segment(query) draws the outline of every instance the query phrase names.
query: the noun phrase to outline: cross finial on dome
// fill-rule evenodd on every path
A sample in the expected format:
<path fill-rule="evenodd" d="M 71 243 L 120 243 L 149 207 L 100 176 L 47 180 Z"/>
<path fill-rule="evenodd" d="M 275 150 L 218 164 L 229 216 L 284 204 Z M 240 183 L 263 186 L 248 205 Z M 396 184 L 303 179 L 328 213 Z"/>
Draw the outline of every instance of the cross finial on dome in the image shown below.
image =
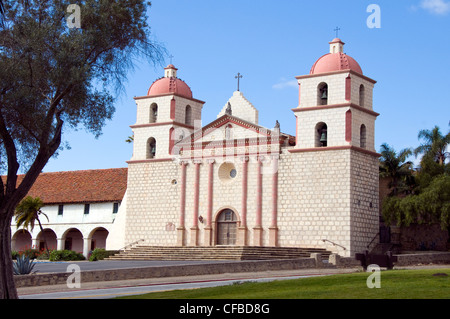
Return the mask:
<path fill-rule="evenodd" d="M 341 28 L 337 27 L 333 30 L 336 32 L 336 38 L 338 38 L 338 33 L 340 29 Z"/>

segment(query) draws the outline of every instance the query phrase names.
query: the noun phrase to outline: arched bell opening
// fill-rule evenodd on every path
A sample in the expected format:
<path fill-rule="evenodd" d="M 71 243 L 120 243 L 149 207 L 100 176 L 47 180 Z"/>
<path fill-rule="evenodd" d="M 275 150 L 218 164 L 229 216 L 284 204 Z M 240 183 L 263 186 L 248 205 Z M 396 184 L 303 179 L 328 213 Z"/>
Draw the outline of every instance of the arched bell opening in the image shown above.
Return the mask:
<path fill-rule="evenodd" d="M 315 130 L 315 147 L 327 147 L 328 143 L 328 140 L 327 127 L 326 123 L 320 122 L 316 125 Z"/>
<path fill-rule="evenodd" d="M 320 105 L 328 105 L 328 87 L 327 83 L 323 82 L 319 84 L 317 88 L 317 104 Z"/>

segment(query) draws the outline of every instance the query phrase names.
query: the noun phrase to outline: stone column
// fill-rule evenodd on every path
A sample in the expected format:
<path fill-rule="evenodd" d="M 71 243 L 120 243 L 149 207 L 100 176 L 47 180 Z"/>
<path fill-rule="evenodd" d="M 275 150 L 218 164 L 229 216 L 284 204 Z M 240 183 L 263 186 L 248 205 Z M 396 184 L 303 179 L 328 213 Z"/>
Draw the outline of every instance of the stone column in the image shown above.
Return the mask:
<path fill-rule="evenodd" d="M 65 242 L 65 238 L 57 238 L 57 250 L 64 250 Z"/>
<path fill-rule="evenodd" d="M 207 219 L 207 223 L 205 229 L 205 245 L 207 246 L 211 246 L 213 245 L 212 230 L 212 224 L 213 202 L 213 191 L 214 169 L 214 164 L 215 160 L 213 159 L 209 159 L 208 162 L 208 186 Z"/>
<path fill-rule="evenodd" d="M 180 208 L 179 225 L 177 228 L 177 246 L 184 246 L 185 244 L 185 215 L 186 193 L 186 169 L 187 163 L 185 162 L 181 162 L 181 166 L 180 197 Z"/>
<path fill-rule="evenodd" d="M 194 193 L 194 198 L 193 217 L 191 231 L 191 246 L 198 246 L 198 237 L 199 229 L 198 225 L 199 209 L 199 198 L 200 176 L 200 169 L 201 161 L 196 161 L 194 162 L 195 170 Z"/>
<path fill-rule="evenodd" d="M 277 225 L 278 211 L 278 156 L 273 156 L 272 159 L 272 205 L 271 224 L 269 228 L 269 246 L 274 246 L 274 247 L 278 246 L 278 229 Z"/>
<path fill-rule="evenodd" d="M 90 246 L 92 238 L 88 237 L 87 238 L 83 238 L 83 254 L 87 260 L 89 258 Z"/>
<path fill-rule="evenodd" d="M 30 248 L 40 249 L 39 248 L 40 241 L 39 238 L 35 237 L 37 238 L 32 238 L 32 246 Z"/>
<path fill-rule="evenodd" d="M 241 223 L 238 229 L 238 246 L 247 246 L 247 235 L 248 231 L 247 226 L 247 208 L 248 186 L 248 165 L 249 157 L 245 156 L 241 158 L 242 166 L 242 191 L 241 214 Z"/>
<path fill-rule="evenodd" d="M 262 246 L 262 231 L 263 233 L 262 224 L 262 191 L 263 187 L 262 182 L 262 162 L 265 158 L 261 156 L 257 158 L 257 185 L 256 208 L 256 223 L 253 229 L 253 246 Z"/>

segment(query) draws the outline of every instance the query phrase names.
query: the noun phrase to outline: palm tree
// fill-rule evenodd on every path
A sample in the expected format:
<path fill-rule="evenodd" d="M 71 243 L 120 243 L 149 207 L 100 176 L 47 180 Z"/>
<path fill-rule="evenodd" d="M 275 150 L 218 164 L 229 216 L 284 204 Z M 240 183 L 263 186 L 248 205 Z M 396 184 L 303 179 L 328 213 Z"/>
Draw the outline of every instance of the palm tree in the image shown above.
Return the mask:
<path fill-rule="evenodd" d="M 434 159 L 434 161 L 440 165 L 444 165 L 446 159 L 450 157 L 450 152 L 446 151 L 450 144 L 450 131 L 444 136 L 437 125 L 431 130 L 421 130 L 418 135 L 419 140 L 423 138 L 424 143 L 415 149 L 414 152 L 416 158 L 418 154 L 423 154 L 424 157 L 429 156 Z"/>
<path fill-rule="evenodd" d="M 34 198 L 30 196 L 28 196 L 22 200 L 16 208 L 15 217 L 18 229 L 21 225 L 25 228 L 30 227 L 31 231 L 34 229 L 35 223 L 37 221 L 39 225 L 41 232 L 44 237 L 44 244 L 48 254 L 49 252 L 47 242 L 45 237 L 45 233 L 39 218 L 40 215 L 44 215 L 49 222 L 48 216 L 40 210 L 44 204 L 42 200 L 38 197 Z"/>
<path fill-rule="evenodd" d="M 408 148 L 402 150 L 397 154 L 394 148 L 385 143 L 381 145 L 381 154 L 379 170 L 381 178 L 390 178 L 389 186 L 392 190 L 390 195 L 397 196 L 400 192 L 404 192 L 409 189 L 410 189 L 413 183 L 412 178 L 412 173 L 413 163 L 410 161 L 406 161 L 408 156 L 412 155 L 412 150 Z"/>

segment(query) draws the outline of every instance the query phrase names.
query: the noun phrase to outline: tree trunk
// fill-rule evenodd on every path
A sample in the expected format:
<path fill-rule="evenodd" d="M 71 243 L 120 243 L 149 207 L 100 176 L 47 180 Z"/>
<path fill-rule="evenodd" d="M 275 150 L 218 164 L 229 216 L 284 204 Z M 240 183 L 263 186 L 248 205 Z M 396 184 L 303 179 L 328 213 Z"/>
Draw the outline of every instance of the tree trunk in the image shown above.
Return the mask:
<path fill-rule="evenodd" d="M 12 215 L 7 212 L 0 212 L 0 278 L 0 299 L 17 299 L 18 296 L 14 281 L 13 264 L 11 250 L 11 217 L 6 217 Z"/>

